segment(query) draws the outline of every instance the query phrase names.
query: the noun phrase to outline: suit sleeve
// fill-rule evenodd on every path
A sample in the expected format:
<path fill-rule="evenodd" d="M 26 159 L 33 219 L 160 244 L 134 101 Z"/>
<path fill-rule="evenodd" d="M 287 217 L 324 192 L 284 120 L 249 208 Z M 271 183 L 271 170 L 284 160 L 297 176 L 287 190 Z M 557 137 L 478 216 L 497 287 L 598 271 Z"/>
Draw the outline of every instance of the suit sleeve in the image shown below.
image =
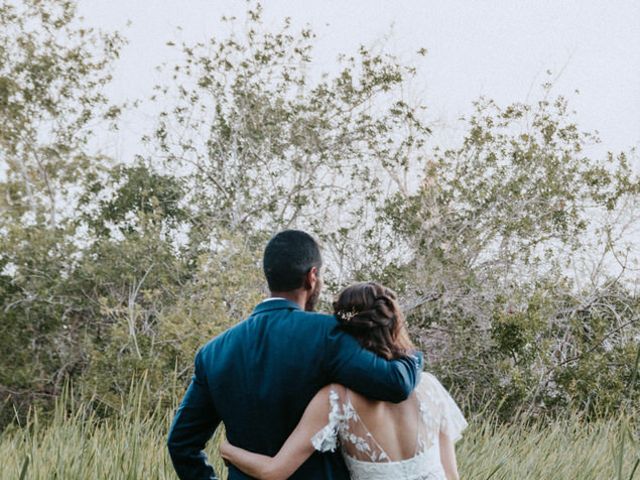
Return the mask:
<path fill-rule="evenodd" d="M 325 362 L 329 378 L 329 382 L 341 384 L 369 398 L 397 403 L 405 400 L 415 388 L 419 379 L 419 373 L 422 369 L 422 353 L 416 352 L 414 356 L 388 361 L 363 348 L 353 337 L 341 331 L 337 328 L 333 328 L 328 335 Z"/>
<path fill-rule="evenodd" d="M 209 465 L 204 449 L 220 422 L 220 418 L 215 409 L 206 384 L 206 379 L 202 366 L 201 351 L 195 356 L 195 369 L 193 377 L 181 404 L 178 409 L 171 426 L 168 438 L 168 450 L 178 477 L 182 480 L 218 480 L 213 468 Z"/>

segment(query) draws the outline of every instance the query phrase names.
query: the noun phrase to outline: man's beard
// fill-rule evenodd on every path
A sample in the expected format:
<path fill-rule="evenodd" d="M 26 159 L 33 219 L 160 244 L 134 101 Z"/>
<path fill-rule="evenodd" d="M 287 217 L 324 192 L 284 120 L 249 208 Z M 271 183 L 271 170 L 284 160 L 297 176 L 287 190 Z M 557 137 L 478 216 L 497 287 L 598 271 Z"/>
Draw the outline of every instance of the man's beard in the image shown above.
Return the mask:
<path fill-rule="evenodd" d="M 322 286 L 320 281 L 318 281 L 314 289 L 308 299 L 305 305 L 305 311 L 314 312 L 316 307 L 319 300 L 321 290 Z"/>

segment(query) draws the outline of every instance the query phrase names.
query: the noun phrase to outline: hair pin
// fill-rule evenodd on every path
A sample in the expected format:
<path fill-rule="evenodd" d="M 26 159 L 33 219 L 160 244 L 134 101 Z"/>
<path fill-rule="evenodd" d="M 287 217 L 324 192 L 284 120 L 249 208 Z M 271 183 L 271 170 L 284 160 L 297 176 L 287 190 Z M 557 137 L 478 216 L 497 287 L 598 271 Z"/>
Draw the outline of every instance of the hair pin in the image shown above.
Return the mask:
<path fill-rule="evenodd" d="M 355 311 L 351 311 L 347 312 L 348 311 L 341 310 L 336 313 L 337 316 L 343 321 L 347 323 L 351 321 L 357 314 Z"/>

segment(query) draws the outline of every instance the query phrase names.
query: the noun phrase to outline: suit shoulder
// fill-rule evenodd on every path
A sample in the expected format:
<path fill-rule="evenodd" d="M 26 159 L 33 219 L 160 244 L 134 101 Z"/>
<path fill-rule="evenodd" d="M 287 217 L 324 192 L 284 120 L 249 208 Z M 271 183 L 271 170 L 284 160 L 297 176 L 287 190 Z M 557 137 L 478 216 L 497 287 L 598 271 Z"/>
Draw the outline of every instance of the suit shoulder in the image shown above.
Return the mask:
<path fill-rule="evenodd" d="M 239 330 L 241 330 L 247 320 L 244 320 L 231 327 L 207 341 L 206 343 L 199 348 L 199 351 L 205 352 L 213 350 L 219 345 L 232 338 L 239 333 Z"/>
<path fill-rule="evenodd" d="M 307 312 L 301 311 L 296 314 L 299 318 L 296 318 L 296 320 L 300 319 L 310 325 L 318 326 L 322 326 L 330 329 L 338 325 L 337 320 L 334 315 L 322 313 L 314 312 Z"/>

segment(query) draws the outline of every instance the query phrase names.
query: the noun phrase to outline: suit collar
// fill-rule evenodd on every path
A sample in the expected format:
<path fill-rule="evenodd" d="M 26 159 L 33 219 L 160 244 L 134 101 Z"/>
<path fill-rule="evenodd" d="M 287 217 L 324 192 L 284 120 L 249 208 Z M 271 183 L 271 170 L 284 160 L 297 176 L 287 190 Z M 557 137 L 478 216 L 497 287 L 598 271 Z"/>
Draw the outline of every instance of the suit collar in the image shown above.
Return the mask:
<path fill-rule="evenodd" d="M 274 298 L 267 301 L 263 301 L 254 308 L 252 315 L 269 311 L 276 310 L 281 310 L 285 309 L 294 310 L 302 310 L 300 306 L 296 303 L 292 301 L 286 299 L 280 298 Z"/>

